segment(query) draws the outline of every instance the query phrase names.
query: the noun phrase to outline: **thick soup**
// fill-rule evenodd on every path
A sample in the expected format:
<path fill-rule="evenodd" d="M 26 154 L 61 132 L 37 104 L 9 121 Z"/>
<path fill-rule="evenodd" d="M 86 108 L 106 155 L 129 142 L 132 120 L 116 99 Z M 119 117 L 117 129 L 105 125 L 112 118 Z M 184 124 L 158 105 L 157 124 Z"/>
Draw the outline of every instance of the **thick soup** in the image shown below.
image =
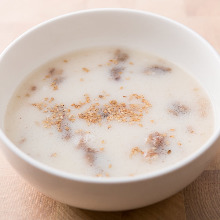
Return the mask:
<path fill-rule="evenodd" d="M 131 176 L 155 171 L 171 165 L 185 158 L 203 145 L 212 134 L 214 125 L 213 110 L 209 98 L 197 81 L 174 64 L 160 58 L 146 54 L 142 52 L 128 49 L 108 48 L 93 48 L 72 53 L 47 63 L 29 75 L 21 84 L 12 97 L 8 107 L 5 119 L 5 130 L 9 138 L 23 151 L 35 159 L 52 167 L 75 174 L 102 177 Z"/>

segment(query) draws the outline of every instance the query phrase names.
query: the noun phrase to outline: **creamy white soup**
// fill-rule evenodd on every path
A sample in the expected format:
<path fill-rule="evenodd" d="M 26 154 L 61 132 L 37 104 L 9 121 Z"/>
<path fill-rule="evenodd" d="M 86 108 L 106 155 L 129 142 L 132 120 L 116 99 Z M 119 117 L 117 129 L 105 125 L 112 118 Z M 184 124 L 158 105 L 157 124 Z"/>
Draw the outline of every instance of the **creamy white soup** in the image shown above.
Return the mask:
<path fill-rule="evenodd" d="M 5 130 L 7 135 L 16 145 L 19 149 L 38 161 L 60 170 L 74 174 L 99 177 L 111 177 L 132 176 L 144 173 L 149 173 L 170 166 L 187 157 L 204 144 L 211 135 L 214 127 L 214 119 L 212 106 L 207 94 L 197 81 L 182 69 L 165 60 L 134 49 L 106 47 L 77 51 L 54 60 L 42 66 L 25 78 L 16 90 L 8 106 L 5 118 Z"/>

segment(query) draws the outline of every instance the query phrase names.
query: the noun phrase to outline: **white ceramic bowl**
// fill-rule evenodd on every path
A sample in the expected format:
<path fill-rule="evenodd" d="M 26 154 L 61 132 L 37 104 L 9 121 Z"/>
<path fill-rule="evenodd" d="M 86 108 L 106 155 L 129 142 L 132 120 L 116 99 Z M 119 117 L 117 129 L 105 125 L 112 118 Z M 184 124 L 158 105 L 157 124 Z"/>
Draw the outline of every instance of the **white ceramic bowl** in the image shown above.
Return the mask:
<path fill-rule="evenodd" d="M 96 210 L 123 210 L 137 208 L 157 202 L 168 197 L 182 189 L 196 178 L 203 170 L 215 153 L 218 146 L 214 144 L 219 136 L 220 126 L 220 102 L 220 59 L 217 53 L 206 41 L 193 31 L 178 23 L 154 14 L 124 9 L 102 9 L 96 10 L 82 11 L 66 15 L 50 20 L 31 29 L 17 39 L 1 54 L 0 61 L 0 136 L 4 143 L 2 149 L 9 162 L 23 177 L 45 195 L 67 204 L 82 208 Z M 20 150 L 5 136 L 3 125 L 5 111 L 10 98 L 15 89 L 25 76 L 34 69 L 47 61 L 76 49 L 102 45 L 120 45 L 140 49 L 165 58 L 177 64 L 194 75 L 208 92 L 212 100 L 215 112 L 215 129 L 211 138 L 193 154 L 178 163 L 153 173 L 133 177 L 113 178 L 96 178 L 73 175 L 49 167 L 31 158 Z"/>

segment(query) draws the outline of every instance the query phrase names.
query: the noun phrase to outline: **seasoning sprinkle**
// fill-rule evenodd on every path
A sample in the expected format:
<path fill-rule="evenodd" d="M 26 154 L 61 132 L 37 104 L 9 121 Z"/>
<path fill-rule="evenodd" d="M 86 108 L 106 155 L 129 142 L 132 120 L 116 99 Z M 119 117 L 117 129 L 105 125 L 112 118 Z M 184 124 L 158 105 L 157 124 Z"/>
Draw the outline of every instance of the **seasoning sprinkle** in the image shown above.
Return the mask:
<path fill-rule="evenodd" d="M 83 69 L 82 67 L 82 70 L 88 73 L 90 70 L 89 69 L 84 67 Z"/>

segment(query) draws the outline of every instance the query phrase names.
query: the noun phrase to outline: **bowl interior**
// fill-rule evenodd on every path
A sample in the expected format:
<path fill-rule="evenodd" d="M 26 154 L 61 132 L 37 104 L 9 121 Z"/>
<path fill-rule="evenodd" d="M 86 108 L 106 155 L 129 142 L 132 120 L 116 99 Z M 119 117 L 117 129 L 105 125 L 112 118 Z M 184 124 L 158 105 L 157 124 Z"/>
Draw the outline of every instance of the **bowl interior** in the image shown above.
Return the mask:
<path fill-rule="evenodd" d="M 84 12 L 80 12 L 63 16 L 59 18 L 53 19 L 34 28 L 21 36 L 5 50 L 0 58 L 0 129 L 3 129 L 4 116 L 8 102 L 15 89 L 25 76 L 42 64 L 54 58 L 69 52 L 83 48 L 106 45 L 104 46 L 116 45 L 143 50 L 147 52 L 164 58 L 178 65 L 193 75 L 202 85 L 207 91 L 212 100 L 215 113 L 215 132 L 219 132 L 220 118 L 220 102 L 218 95 L 220 92 L 220 76 L 219 72 L 220 68 L 220 60 L 217 54 L 208 43 L 192 31 L 177 23 L 165 18 L 151 14 L 126 10 L 115 10 L 107 9 L 105 10 L 95 10 Z"/>

